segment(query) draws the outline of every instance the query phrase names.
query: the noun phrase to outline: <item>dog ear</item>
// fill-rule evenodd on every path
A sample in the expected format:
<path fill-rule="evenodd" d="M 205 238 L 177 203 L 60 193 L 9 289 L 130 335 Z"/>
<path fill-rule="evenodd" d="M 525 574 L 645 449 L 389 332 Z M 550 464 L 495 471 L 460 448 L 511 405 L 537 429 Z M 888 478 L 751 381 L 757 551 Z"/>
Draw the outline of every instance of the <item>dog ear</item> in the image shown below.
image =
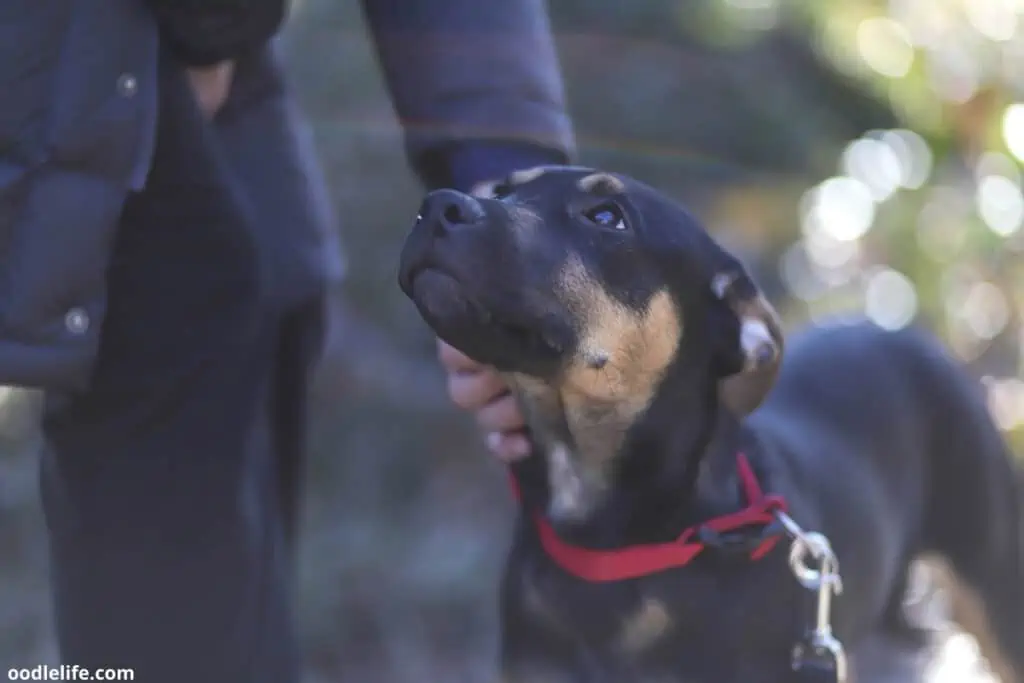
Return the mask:
<path fill-rule="evenodd" d="M 745 416 L 757 408 L 767 395 L 775 381 L 781 361 L 783 348 L 783 336 L 779 319 L 775 311 L 741 265 L 736 263 L 715 274 L 711 283 L 712 294 L 720 305 L 724 306 L 732 324 L 727 326 L 730 331 L 729 350 L 724 364 L 727 368 L 726 375 L 719 382 L 719 394 L 723 403 L 736 414 Z"/>

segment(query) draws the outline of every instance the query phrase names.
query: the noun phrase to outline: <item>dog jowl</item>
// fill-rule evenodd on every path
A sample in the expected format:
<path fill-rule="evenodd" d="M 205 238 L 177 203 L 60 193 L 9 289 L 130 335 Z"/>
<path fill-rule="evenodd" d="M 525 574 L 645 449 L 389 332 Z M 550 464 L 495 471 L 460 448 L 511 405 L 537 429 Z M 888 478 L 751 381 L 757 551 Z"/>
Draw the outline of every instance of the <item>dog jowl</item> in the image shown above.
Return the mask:
<path fill-rule="evenodd" d="M 400 285 L 439 337 L 475 359 L 503 370 L 519 399 L 547 464 L 548 513 L 555 522 L 581 522 L 601 506 L 615 478 L 628 468 L 618 461 L 630 438 L 642 438 L 644 417 L 655 405 L 666 375 L 690 376 L 675 387 L 689 387 L 689 395 L 665 397 L 678 409 L 703 404 L 704 395 L 723 377 L 722 390 L 736 410 L 748 412 L 770 387 L 782 344 L 775 316 L 737 261 L 720 249 L 681 207 L 667 203 L 651 189 L 626 177 L 576 167 L 544 167 L 514 174 L 491 189 L 489 197 L 474 197 L 448 190 L 428 194 L 401 257 Z"/>

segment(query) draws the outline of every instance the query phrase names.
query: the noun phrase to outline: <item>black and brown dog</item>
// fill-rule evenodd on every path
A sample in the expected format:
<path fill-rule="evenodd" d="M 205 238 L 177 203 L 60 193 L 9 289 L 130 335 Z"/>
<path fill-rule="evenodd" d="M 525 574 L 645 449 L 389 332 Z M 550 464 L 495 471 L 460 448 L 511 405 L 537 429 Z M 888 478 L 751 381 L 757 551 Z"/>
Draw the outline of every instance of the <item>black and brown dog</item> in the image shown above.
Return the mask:
<path fill-rule="evenodd" d="M 705 523 L 751 507 L 747 463 L 776 509 L 783 504 L 801 527 L 826 533 L 838 558 L 844 585 L 833 614 L 834 633 L 850 648 L 872 633 L 906 631 L 901 613 L 909 566 L 919 556 L 941 556 L 957 580 L 958 614 L 1006 682 L 1024 675 L 1024 566 L 1017 473 L 1007 447 L 990 419 L 978 388 L 927 334 L 846 323 L 809 330 L 784 346 L 776 316 L 738 261 L 717 244 L 680 205 L 631 178 L 577 167 L 544 167 L 512 175 L 485 199 L 445 190 L 429 194 L 401 255 L 400 285 L 438 336 L 465 353 L 504 372 L 519 398 L 536 444 L 536 454 L 513 467 L 523 509 L 502 586 L 501 670 L 508 683 L 616 682 L 775 683 L 804 680 L 792 672 L 792 651 L 813 620 L 813 602 L 791 574 L 785 542 L 772 550 L 771 504 L 733 527 Z M 736 528 L 734 537 L 714 533 L 715 528 Z"/>

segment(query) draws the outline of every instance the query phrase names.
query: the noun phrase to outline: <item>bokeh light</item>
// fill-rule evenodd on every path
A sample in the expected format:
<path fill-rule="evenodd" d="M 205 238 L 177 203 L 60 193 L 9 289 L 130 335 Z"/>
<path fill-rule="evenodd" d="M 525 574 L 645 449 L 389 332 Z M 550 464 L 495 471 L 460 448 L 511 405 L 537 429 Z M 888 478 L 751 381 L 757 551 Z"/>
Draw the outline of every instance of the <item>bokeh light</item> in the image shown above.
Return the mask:
<path fill-rule="evenodd" d="M 927 143 L 922 136 L 913 131 L 904 129 L 895 129 L 882 134 L 881 139 L 893 152 L 899 158 L 901 174 L 901 186 L 906 189 L 917 189 L 923 186 L 928 180 L 932 170 L 933 156 Z"/>
<path fill-rule="evenodd" d="M 726 0 L 726 4 L 733 10 L 732 19 L 744 29 L 755 31 L 763 31 L 773 28 L 778 24 L 779 16 L 779 0 Z"/>
<path fill-rule="evenodd" d="M 964 10 L 970 24 L 976 31 L 989 40 L 1000 42 L 1009 41 L 1014 37 L 1018 26 L 1018 16 L 1012 2 L 1005 0 L 972 0 L 964 3 Z"/>
<path fill-rule="evenodd" d="M 1017 183 L 1001 175 L 987 175 L 978 182 L 977 197 L 978 212 L 985 224 L 996 234 L 1005 237 L 1011 235 L 1019 229 L 1024 216 L 1024 198 Z"/>
<path fill-rule="evenodd" d="M 957 42 L 950 42 L 934 48 L 930 51 L 927 69 L 929 83 L 936 94 L 941 98 L 949 102 L 963 104 L 975 95 L 981 82 L 981 74 L 977 64 L 968 50 Z"/>
<path fill-rule="evenodd" d="M 875 202 L 871 190 L 864 182 L 848 176 L 836 176 L 826 180 L 806 194 L 801 202 L 802 226 L 805 235 L 823 234 L 837 241 L 850 241 L 860 239 L 870 228 L 875 216 Z"/>
<path fill-rule="evenodd" d="M 1016 184 L 1020 183 L 1020 170 L 1016 163 L 1008 156 L 1000 152 L 992 151 L 987 151 L 980 156 L 975 167 L 975 177 L 979 181 L 987 176 L 996 175 L 1002 176 L 1010 179 Z"/>
<path fill-rule="evenodd" d="M 889 198 L 901 185 L 904 177 L 908 172 L 904 170 L 902 161 L 897 153 L 885 140 L 872 137 L 863 137 L 850 143 L 843 152 L 841 166 L 846 175 L 864 184 L 870 191 L 874 200 L 880 202 Z"/>
<path fill-rule="evenodd" d="M 881 327 L 891 330 L 901 329 L 911 323 L 917 313 L 918 299 L 914 284 L 907 276 L 890 268 L 881 268 L 868 276 L 864 294 L 864 311 L 867 317 Z"/>
<path fill-rule="evenodd" d="M 881 75 L 891 78 L 899 78 L 906 75 L 914 61 L 914 48 L 909 34 L 902 25 L 886 17 L 874 17 L 860 22 L 856 36 L 859 53 L 866 64 Z"/>
<path fill-rule="evenodd" d="M 1016 377 L 998 378 L 987 376 L 982 381 L 987 391 L 988 407 L 996 423 L 1004 430 L 1009 430 L 1024 425 L 1024 381 Z"/>
<path fill-rule="evenodd" d="M 973 284 L 968 291 L 962 305 L 959 309 L 959 313 L 972 333 L 980 340 L 991 340 L 1004 330 L 1010 318 L 1010 311 L 1008 302 L 1000 289 L 990 282 L 981 281 Z"/>
<path fill-rule="evenodd" d="M 1014 103 L 1006 108 L 1002 120 L 1002 135 L 1008 150 L 1020 161 L 1024 161 L 1024 104 Z"/>

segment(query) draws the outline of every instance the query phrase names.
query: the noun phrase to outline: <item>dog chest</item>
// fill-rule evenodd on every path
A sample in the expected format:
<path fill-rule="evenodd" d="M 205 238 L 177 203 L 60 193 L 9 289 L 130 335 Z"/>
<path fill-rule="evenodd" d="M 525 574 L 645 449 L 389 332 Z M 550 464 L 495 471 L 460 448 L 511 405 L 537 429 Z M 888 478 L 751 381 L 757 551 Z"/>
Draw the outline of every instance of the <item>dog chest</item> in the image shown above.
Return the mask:
<path fill-rule="evenodd" d="M 806 596 L 791 578 L 782 553 L 757 563 L 741 562 L 722 567 L 719 562 L 696 562 L 693 566 L 627 582 L 591 583 L 572 578 L 539 557 L 521 565 L 516 600 L 530 638 L 553 638 L 573 644 L 572 667 L 585 666 L 606 673 L 619 672 L 630 677 L 616 680 L 709 682 L 723 680 L 745 680 L 736 676 L 788 666 L 791 648 L 808 617 Z"/>

